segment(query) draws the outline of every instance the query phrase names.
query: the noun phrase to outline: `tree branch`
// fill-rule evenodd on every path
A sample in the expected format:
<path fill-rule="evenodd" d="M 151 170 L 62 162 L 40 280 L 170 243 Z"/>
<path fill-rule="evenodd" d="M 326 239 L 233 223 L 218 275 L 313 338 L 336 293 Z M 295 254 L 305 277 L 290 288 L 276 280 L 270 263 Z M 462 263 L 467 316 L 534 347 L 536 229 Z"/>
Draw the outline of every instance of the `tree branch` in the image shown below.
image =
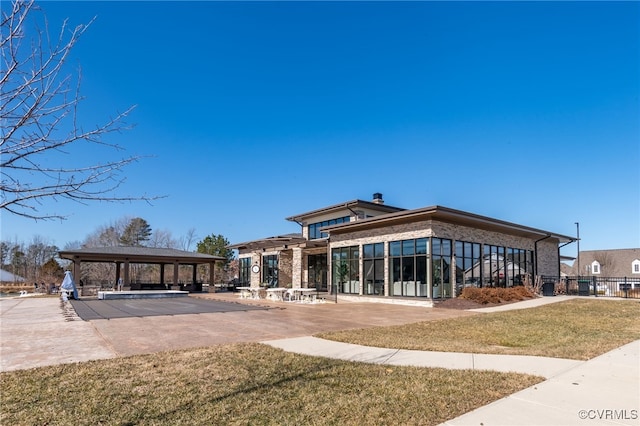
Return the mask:
<path fill-rule="evenodd" d="M 130 128 L 124 121 L 136 106 L 130 108 L 86 132 L 78 122 L 78 110 L 83 99 L 80 94 L 81 73 L 79 69 L 76 75 L 66 73 L 65 65 L 72 48 L 93 22 L 77 26 L 70 31 L 67 21 L 63 22 L 56 41 L 50 40 L 47 21 L 43 14 L 44 30 L 38 25 L 39 9 L 33 1 L 13 0 L 11 11 L 3 12 L 0 22 L 0 41 L 2 68 L 0 76 L 0 120 L 3 124 L 0 139 L 0 209 L 13 214 L 33 219 L 66 219 L 66 215 L 41 211 L 46 199 L 63 199 L 85 204 L 96 201 L 111 202 L 142 201 L 151 202 L 160 196 L 126 196 L 119 193 L 126 179 L 120 176 L 124 168 L 144 157 L 136 156 L 116 160 L 70 166 L 64 157 L 86 144 L 121 151 L 122 146 L 104 139 L 107 135 L 121 132 Z M 32 25 L 37 29 L 35 39 L 30 43 L 25 43 L 26 25 Z M 75 91 L 68 89 L 75 80 Z"/>

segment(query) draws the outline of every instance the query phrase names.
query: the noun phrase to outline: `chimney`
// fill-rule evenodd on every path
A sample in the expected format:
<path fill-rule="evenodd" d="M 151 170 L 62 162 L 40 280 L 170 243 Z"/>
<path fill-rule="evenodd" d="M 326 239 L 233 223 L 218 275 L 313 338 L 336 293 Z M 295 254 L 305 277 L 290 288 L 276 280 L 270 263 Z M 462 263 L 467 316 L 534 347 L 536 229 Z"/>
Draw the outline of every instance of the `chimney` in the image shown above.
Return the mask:
<path fill-rule="evenodd" d="M 373 203 L 378 204 L 384 204 L 383 198 L 381 193 L 374 193 L 373 196 Z"/>

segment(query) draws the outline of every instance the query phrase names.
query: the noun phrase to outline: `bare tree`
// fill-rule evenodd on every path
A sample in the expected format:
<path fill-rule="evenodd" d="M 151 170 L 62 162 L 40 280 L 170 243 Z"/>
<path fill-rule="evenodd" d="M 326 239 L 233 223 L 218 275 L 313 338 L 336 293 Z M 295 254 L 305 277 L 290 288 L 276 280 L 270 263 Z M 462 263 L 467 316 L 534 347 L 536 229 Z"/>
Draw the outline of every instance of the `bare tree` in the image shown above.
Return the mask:
<path fill-rule="evenodd" d="M 27 278 L 32 279 L 40 280 L 40 269 L 46 262 L 52 259 L 56 256 L 59 247 L 57 247 L 44 237 L 37 235 L 33 237 L 33 238 L 30 244 L 26 247 L 25 254 L 25 262 L 27 270 Z"/>
<path fill-rule="evenodd" d="M 130 222 L 132 218 L 126 216 L 114 221 L 113 221 L 108 224 L 100 226 L 93 232 L 84 238 L 83 242 L 70 249 L 85 248 L 106 247 L 119 246 L 121 237 L 123 234 L 126 227 Z"/>
<path fill-rule="evenodd" d="M 612 256 L 610 252 L 606 251 L 599 251 L 594 253 L 593 259 L 598 262 L 600 266 L 600 272 L 601 276 L 610 276 L 613 269 L 614 263 L 614 256 Z"/>
<path fill-rule="evenodd" d="M 127 129 L 125 121 L 133 107 L 90 129 L 84 129 L 78 121 L 78 109 L 83 98 L 79 94 L 80 72 L 67 74 L 65 64 L 73 47 L 93 22 L 71 28 L 64 22 L 57 38 L 49 38 L 48 24 L 45 16 L 32 0 L 13 0 L 9 7 L 3 7 L 0 25 L 1 62 L 0 67 L 0 121 L 2 125 L 0 144 L 0 207 L 3 211 L 33 219 L 65 219 L 67 215 L 45 211 L 44 201 L 65 199 L 84 204 L 94 201 L 107 201 L 111 202 L 141 200 L 150 201 L 159 197 L 117 195 L 124 180 L 122 169 L 141 158 L 137 156 L 118 159 L 100 162 L 68 166 L 78 160 L 70 161 L 68 156 L 74 150 L 89 147 L 119 151 L 123 149 L 120 145 L 104 140 L 107 135 Z M 26 37 L 35 28 L 35 38 Z"/>
<path fill-rule="evenodd" d="M 178 244 L 174 238 L 169 230 L 156 230 L 152 233 L 148 246 L 156 248 L 176 248 Z"/>
<path fill-rule="evenodd" d="M 187 232 L 187 234 L 181 237 L 180 236 L 179 242 L 180 248 L 185 251 L 190 251 L 192 246 L 196 241 L 198 237 L 197 237 L 195 228 L 190 228 Z"/>
<path fill-rule="evenodd" d="M 105 225 L 100 226 L 93 232 L 86 237 L 83 242 L 76 247 L 72 247 L 69 249 L 104 247 L 115 247 L 120 245 L 120 239 L 131 220 L 131 217 L 124 217 Z M 81 266 L 81 276 L 87 284 L 114 284 L 113 282 L 109 283 L 109 279 L 115 275 L 115 265 L 110 263 L 105 263 L 83 262 Z"/>

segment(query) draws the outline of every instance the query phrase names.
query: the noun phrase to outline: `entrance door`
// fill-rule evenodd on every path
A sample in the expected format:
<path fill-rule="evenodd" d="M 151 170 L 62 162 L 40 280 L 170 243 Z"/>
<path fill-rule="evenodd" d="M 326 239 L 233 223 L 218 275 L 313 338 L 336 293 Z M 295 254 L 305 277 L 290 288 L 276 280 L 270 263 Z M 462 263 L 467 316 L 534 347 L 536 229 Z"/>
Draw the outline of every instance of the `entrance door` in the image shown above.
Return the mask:
<path fill-rule="evenodd" d="M 316 288 L 319 291 L 328 291 L 327 268 L 327 254 L 308 255 L 308 286 Z"/>

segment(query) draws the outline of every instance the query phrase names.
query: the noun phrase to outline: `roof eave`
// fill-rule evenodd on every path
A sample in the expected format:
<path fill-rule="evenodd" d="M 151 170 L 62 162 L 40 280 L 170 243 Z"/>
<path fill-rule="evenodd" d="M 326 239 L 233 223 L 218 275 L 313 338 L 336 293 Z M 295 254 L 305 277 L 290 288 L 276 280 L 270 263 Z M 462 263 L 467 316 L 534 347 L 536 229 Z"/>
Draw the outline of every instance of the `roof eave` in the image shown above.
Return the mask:
<path fill-rule="evenodd" d="M 533 238 L 538 237 L 556 238 L 561 243 L 576 241 L 576 238 L 546 231 L 500 220 L 474 214 L 441 206 L 436 205 L 423 208 L 392 213 L 358 221 L 328 226 L 321 228 L 323 232 L 335 233 L 348 232 L 355 230 L 367 229 L 379 227 L 392 224 L 399 224 L 406 223 L 418 220 L 428 220 L 430 219 L 453 223 L 459 223 L 463 225 L 477 225 L 481 224 L 483 228 L 491 230 L 502 231 L 509 230 L 509 233 L 526 236 Z"/>
<path fill-rule="evenodd" d="M 315 210 L 303 213 L 286 218 L 286 220 L 300 223 L 306 218 L 320 215 L 343 209 L 351 209 L 359 207 L 367 207 L 379 210 L 393 212 L 406 210 L 405 209 L 393 206 L 385 205 L 363 200 L 356 199 Z"/>

